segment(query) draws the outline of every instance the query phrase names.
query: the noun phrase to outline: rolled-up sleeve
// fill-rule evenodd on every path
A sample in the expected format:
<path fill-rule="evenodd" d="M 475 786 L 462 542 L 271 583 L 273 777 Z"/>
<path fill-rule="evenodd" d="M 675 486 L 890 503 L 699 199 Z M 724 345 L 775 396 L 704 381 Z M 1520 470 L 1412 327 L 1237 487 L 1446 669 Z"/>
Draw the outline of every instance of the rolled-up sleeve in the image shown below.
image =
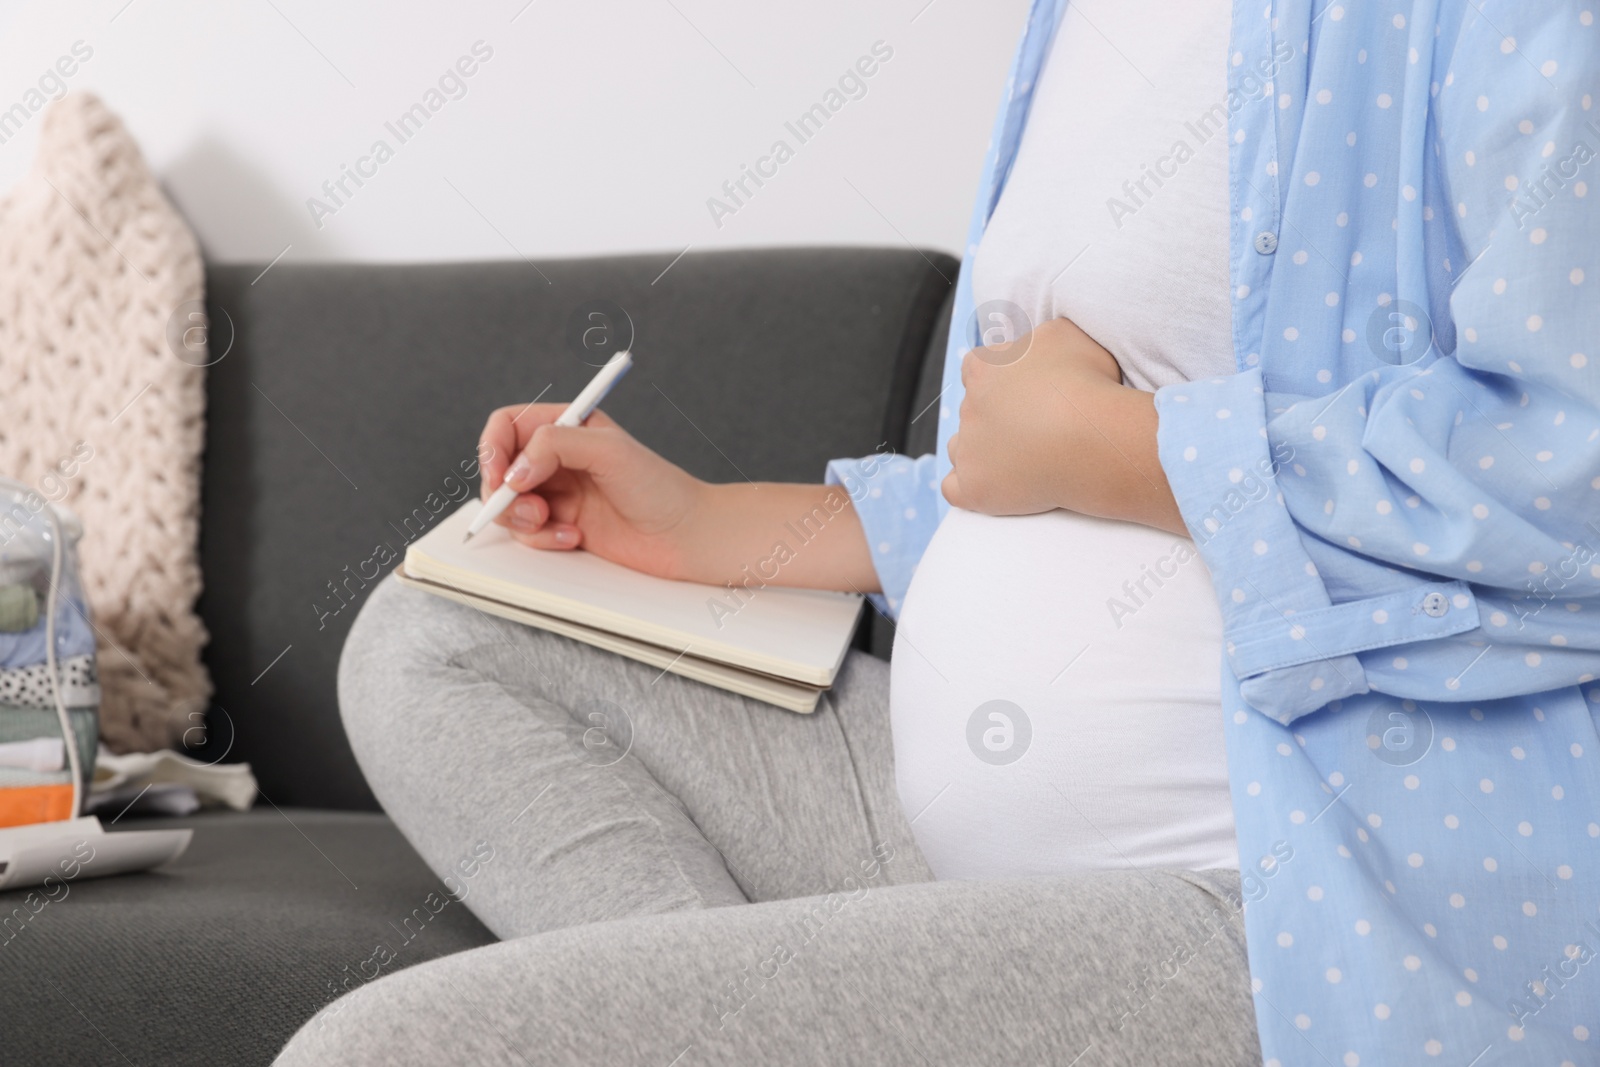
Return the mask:
<path fill-rule="evenodd" d="M 830 460 L 826 470 L 826 484 L 842 486 L 850 496 L 860 520 L 883 593 L 870 596 L 874 604 L 892 618 L 897 618 L 913 573 L 939 522 L 939 483 L 934 456 L 930 454 L 913 459 L 895 454 L 876 454 L 868 457 Z"/>
<path fill-rule="evenodd" d="M 1249 704 L 1284 723 L 1346 695 L 1372 690 L 1420 700 L 1468 701 L 1557 689 L 1600 677 L 1600 309 L 1600 215 L 1569 190 L 1543 201 L 1507 197 L 1508 175 L 1541 175 L 1552 152 L 1593 159 L 1600 126 L 1534 72 L 1511 62 L 1463 67 L 1497 74 L 1463 75 L 1438 90 L 1436 143 L 1440 185 L 1456 207 L 1444 270 L 1457 272 L 1445 315 L 1411 326 L 1431 334 L 1431 360 L 1362 373 L 1313 397 L 1265 389 L 1261 370 L 1167 387 L 1157 394 L 1161 462 L 1212 575 L 1224 620 L 1227 659 Z M 1501 32 L 1476 23 L 1457 48 L 1499 56 Z M 1552 22 L 1529 8 L 1529 38 Z"/>

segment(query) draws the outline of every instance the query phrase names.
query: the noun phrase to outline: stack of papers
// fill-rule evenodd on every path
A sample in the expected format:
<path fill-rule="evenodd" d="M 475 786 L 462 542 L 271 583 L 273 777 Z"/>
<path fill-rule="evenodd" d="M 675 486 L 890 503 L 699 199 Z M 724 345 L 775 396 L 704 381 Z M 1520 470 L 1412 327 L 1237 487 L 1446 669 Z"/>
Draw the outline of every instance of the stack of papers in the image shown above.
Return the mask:
<path fill-rule="evenodd" d="M 105 832 L 98 818 L 89 816 L 71 820 L 0 829 L 0 890 L 42 885 L 49 881 L 61 883 L 150 869 L 178 858 L 189 845 L 193 831 L 188 829 L 174 830 Z"/>

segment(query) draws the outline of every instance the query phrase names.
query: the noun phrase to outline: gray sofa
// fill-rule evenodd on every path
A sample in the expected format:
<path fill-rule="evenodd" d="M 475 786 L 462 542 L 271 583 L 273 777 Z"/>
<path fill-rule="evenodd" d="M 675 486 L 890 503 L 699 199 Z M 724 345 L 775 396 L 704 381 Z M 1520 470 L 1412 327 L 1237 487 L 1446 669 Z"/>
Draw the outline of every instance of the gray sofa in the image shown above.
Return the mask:
<path fill-rule="evenodd" d="M 296 1029 L 342 991 L 403 967 L 493 940 L 462 904 L 439 902 L 445 888 L 377 808 L 339 726 L 334 680 L 341 643 L 373 580 L 376 548 L 399 551 L 461 496 L 478 429 L 491 407 L 534 397 L 570 398 L 593 374 L 568 343 L 584 311 L 599 300 L 624 309 L 634 325 L 637 367 L 605 407 L 643 441 L 707 480 L 817 480 L 827 458 L 888 448 L 914 455 L 933 448 L 939 370 L 956 261 L 916 250 L 806 249 L 560 261 L 412 266 L 225 266 L 207 273 L 212 327 L 201 545 L 215 702 L 194 754 L 206 760 L 251 762 L 262 788 L 255 810 L 162 822 L 196 828 L 190 852 L 162 872 L 74 884 L 68 896 L 30 914 L 15 891 L 0 898 L 0 1063 L 36 1065 L 265 1065 Z M 868 618 L 857 641 L 887 656 L 888 624 Z"/>

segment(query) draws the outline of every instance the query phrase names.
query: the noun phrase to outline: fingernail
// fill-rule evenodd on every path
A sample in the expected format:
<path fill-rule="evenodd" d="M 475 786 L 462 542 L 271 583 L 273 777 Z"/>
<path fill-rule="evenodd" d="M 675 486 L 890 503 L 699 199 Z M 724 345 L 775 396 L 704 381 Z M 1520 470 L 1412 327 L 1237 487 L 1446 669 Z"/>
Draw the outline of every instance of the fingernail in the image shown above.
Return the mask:
<path fill-rule="evenodd" d="M 577 539 L 577 535 L 576 531 L 569 529 L 559 529 L 554 534 L 554 538 L 558 543 L 565 544 L 570 544 L 575 543 Z"/>
<path fill-rule="evenodd" d="M 512 484 L 514 488 L 519 486 L 531 475 L 531 465 L 525 456 L 518 456 L 507 472 L 505 481 Z"/>
<path fill-rule="evenodd" d="M 534 500 L 520 500 L 513 504 L 511 510 L 513 521 L 524 525 L 535 526 L 539 524 L 541 517 L 539 505 Z"/>

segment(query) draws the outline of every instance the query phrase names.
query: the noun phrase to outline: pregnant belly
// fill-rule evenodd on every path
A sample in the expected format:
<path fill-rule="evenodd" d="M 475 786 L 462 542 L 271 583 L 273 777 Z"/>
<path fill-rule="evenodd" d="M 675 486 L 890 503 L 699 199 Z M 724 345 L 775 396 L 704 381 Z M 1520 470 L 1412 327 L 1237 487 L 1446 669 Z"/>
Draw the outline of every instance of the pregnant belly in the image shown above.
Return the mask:
<path fill-rule="evenodd" d="M 941 524 L 918 567 L 903 606 L 892 661 L 891 708 L 898 790 L 919 844 L 939 878 L 983 878 L 1047 874 L 1075 870 L 1167 866 L 1197 869 L 1237 866 L 1220 705 L 1221 623 L 1207 572 L 1190 540 L 1150 528 L 1059 511 L 1035 516 L 997 518 L 954 509 Z"/>

